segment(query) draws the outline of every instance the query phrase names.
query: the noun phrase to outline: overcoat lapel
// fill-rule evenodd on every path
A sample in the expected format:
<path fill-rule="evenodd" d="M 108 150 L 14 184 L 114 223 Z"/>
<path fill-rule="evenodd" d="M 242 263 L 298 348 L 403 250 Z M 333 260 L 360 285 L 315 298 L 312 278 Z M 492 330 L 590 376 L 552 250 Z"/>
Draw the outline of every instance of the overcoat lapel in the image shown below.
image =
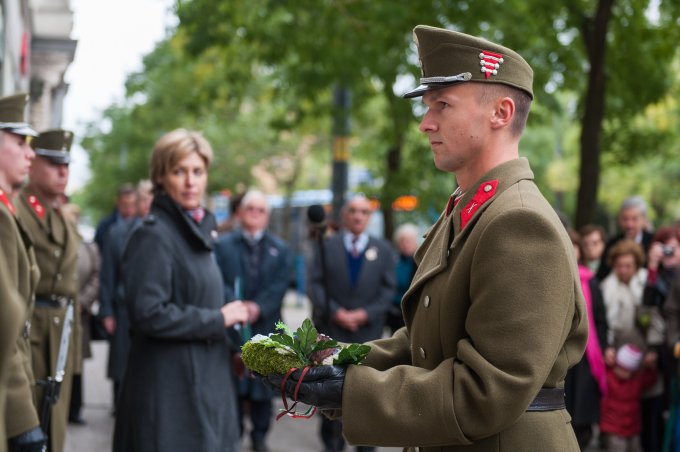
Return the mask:
<path fill-rule="evenodd" d="M 419 250 L 431 249 L 431 252 L 421 254 L 417 252 L 415 256 L 417 268 L 411 284 L 404 296 L 403 300 L 408 299 L 427 280 L 446 269 L 448 258 L 448 246 L 449 238 L 453 230 L 452 223 L 453 215 L 446 216 L 443 212 L 438 220 L 429 232 Z"/>

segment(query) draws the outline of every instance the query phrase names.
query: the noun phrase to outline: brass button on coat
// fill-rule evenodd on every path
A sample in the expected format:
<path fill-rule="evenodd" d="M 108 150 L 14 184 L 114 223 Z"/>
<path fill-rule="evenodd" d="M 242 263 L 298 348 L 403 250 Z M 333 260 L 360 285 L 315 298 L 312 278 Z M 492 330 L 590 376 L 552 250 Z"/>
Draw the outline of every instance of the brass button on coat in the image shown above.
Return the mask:
<path fill-rule="evenodd" d="M 426 352 L 424 348 L 420 347 L 419 350 L 420 355 L 422 359 L 425 359 L 426 357 Z"/>
<path fill-rule="evenodd" d="M 430 303 L 430 298 L 429 296 L 425 296 L 424 301 L 424 305 L 426 308 L 429 307 Z"/>
<path fill-rule="evenodd" d="M 60 321 L 59 317 L 54 316 L 53 321 L 55 325 L 59 325 Z"/>

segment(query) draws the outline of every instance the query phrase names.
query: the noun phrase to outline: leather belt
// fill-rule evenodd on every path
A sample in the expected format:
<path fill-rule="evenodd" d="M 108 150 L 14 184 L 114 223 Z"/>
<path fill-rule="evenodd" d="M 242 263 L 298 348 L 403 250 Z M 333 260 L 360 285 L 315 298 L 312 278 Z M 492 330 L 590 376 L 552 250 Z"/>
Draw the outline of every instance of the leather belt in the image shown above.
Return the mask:
<path fill-rule="evenodd" d="M 68 297 L 62 296 L 52 295 L 50 296 L 36 296 L 35 305 L 37 307 L 45 308 L 62 309 L 66 308 L 66 307 L 70 301 L 73 301 L 73 299 Z"/>
<path fill-rule="evenodd" d="M 542 388 L 526 410 L 530 412 L 552 411 L 565 409 L 565 397 L 563 388 Z"/>

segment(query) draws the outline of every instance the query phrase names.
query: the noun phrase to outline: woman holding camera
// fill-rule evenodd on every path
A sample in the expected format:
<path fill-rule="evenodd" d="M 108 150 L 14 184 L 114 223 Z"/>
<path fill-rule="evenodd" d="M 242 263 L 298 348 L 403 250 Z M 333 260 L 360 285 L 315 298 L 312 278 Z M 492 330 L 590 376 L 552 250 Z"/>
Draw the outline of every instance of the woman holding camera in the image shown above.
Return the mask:
<path fill-rule="evenodd" d="M 648 275 L 643 294 L 643 306 L 650 307 L 662 311 L 680 262 L 679 231 L 673 227 L 665 226 L 658 229 L 653 237 L 647 257 L 647 265 Z M 661 450 L 664 426 L 663 413 L 669 404 L 671 375 L 672 369 L 670 351 L 664 344 L 656 347 L 658 372 L 660 377 L 657 381 L 656 385 L 643 394 L 642 403 L 642 415 L 643 425 L 641 437 L 644 450 L 657 451 Z"/>

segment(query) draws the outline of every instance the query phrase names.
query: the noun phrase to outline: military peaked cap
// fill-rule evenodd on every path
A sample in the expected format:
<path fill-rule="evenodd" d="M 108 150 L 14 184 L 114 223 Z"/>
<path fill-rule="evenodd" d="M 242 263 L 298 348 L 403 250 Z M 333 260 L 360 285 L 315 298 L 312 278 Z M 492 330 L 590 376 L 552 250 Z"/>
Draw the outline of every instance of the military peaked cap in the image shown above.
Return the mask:
<path fill-rule="evenodd" d="M 70 150 L 73 139 L 73 133 L 69 131 L 61 129 L 55 129 L 42 132 L 35 138 L 31 141 L 31 145 L 35 151 L 36 155 L 44 157 L 57 164 L 69 164 L 71 160 Z"/>
<path fill-rule="evenodd" d="M 29 126 L 25 119 L 25 108 L 28 101 L 28 94 L 21 93 L 0 98 L 0 130 L 10 132 L 18 135 L 29 136 L 38 136 L 37 132 Z"/>
<path fill-rule="evenodd" d="M 510 49 L 483 39 L 454 31 L 421 25 L 414 28 L 414 40 L 418 48 L 422 76 L 419 86 L 403 95 L 406 99 L 421 96 L 427 91 L 441 88 L 464 82 L 499 83 L 523 90 L 533 98 L 532 84 L 533 72 L 528 63 L 518 54 Z"/>

